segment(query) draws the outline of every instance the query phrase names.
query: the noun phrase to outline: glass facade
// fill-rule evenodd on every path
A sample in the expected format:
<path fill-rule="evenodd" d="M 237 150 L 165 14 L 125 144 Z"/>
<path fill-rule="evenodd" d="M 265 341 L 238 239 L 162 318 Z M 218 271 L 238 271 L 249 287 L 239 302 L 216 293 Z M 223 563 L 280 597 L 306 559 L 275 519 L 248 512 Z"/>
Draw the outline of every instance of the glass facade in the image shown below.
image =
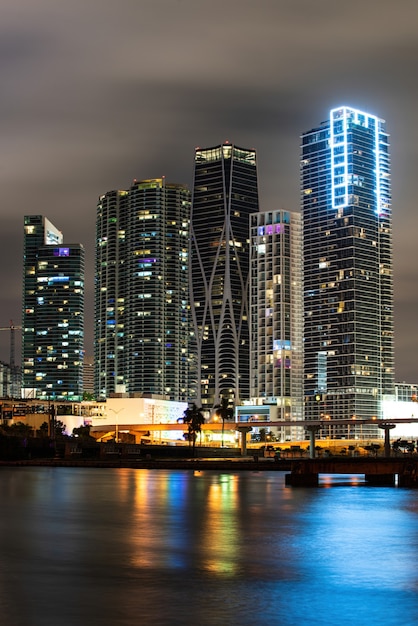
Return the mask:
<path fill-rule="evenodd" d="M 135 182 L 128 191 L 112 191 L 100 197 L 97 208 L 95 339 L 95 384 L 97 397 L 105 397 L 117 392 L 156 394 L 178 401 L 185 401 L 190 397 L 189 376 L 191 367 L 190 344 L 190 328 L 188 304 L 188 255 L 190 204 L 190 192 L 185 185 L 167 183 L 164 178 Z"/>
<path fill-rule="evenodd" d="M 197 401 L 199 405 L 211 407 L 219 403 L 220 396 L 228 398 L 237 404 L 250 396 L 249 371 L 249 303 L 249 216 L 258 211 L 258 191 L 256 157 L 255 151 L 243 149 L 226 143 L 212 148 L 196 150 L 191 225 L 190 294 L 190 302 L 196 346 L 197 372 Z"/>
<path fill-rule="evenodd" d="M 80 401 L 82 397 L 83 352 L 84 344 L 84 250 L 81 244 L 63 244 L 62 234 L 44 216 L 26 216 L 24 226 L 24 298 L 22 345 L 23 361 L 23 386 L 25 395 L 38 398 Z"/>
<path fill-rule="evenodd" d="M 301 420 L 303 413 L 303 317 L 302 294 L 302 222 L 300 213 L 278 210 L 253 214 L 250 219 L 251 243 L 251 270 L 250 293 L 251 321 L 251 351 L 250 366 L 251 398 L 255 404 L 271 404 L 277 406 L 277 419 L 290 420 Z M 283 440 L 292 434 L 289 429 L 281 434 Z"/>
<path fill-rule="evenodd" d="M 389 143 L 384 121 L 373 115 L 347 107 L 331 110 L 329 120 L 303 135 L 301 164 L 304 262 L 305 415 L 308 420 L 324 416 L 331 420 L 382 417 L 382 400 L 394 393 L 393 294 L 392 242 Z M 334 425 L 333 436 L 346 436 L 348 427 Z"/>
<path fill-rule="evenodd" d="M 126 232 L 128 209 L 128 191 L 110 191 L 99 198 L 97 206 L 96 221 L 95 296 L 95 344 L 94 348 L 95 384 L 95 394 L 97 398 L 105 398 L 112 392 L 125 391 L 127 383 L 127 368 L 125 348 L 125 309 L 128 290 L 127 273 Z"/>

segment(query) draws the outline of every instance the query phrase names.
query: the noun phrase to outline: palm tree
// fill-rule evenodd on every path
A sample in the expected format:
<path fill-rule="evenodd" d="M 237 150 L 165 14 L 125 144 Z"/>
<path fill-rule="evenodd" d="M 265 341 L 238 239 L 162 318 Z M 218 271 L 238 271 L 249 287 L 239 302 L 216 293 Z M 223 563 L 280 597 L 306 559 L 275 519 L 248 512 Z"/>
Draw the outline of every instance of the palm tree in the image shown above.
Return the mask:
<path fill-rule="evenodd" d="M 201 432 L 201 427 L 205 420 L 204 416 L 202 412 L 202 407 L 198 408 L 194 402 L 191 406 L 184 411 L 183 418 L 184 423 L 188 424 L 189 446 L 192 441 L 193 449 L 193 458 L 195 455 L 195 445 L 197 434 Z"/>
<path fill-rule="evenodd" d="M 224 428 L 225 420 L 232 420 L 234 417 L 234 408 L 230 404 L 228 398 L 221 397 L 221 403 L 213 408 L 216 409 L 215 414 L 219 416 L 222 420 L 222 430 L 221 445 L 223 448 L 224 442 Z"/>

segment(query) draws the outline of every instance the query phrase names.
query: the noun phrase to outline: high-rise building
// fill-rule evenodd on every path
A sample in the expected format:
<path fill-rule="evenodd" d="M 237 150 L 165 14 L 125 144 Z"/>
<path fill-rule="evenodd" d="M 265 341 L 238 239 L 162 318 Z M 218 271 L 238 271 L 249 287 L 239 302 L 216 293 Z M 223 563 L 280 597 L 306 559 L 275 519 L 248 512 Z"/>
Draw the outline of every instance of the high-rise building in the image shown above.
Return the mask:
<path fill-rule="evenodd" d="M 63 244 L 62 233 L 48 220 L 44 216 L 33 215 L 24 217 L 24 264 L 22 341 L 23 375 L 22 387 L 25 396 L 38 398 L 79 401 L 82 397 L 82 384 L 84 333 L 84 250 L 81 244 Z"/>
<path fill-rule="evenodd" d="M 94 397 L 94 358 L 91 356 L 85 356 L 83 363 L 83 395 L 86 400 L 90 399 Z"/>
<path fill-rule="evenodd" d="M 304 284 L 305 418 L 312 419 L 322 416 L 330 420 L 365 418 L 381 418 L 383 400 L 394 393 L 393 294 L 392 242 L 389 143 L 384 121 L 371 114 L 345 106 L 330 110 L 329 119 L 302 136 L 301 174 L 304 233 Z M 333 425 L 333 436 L 344 436 L 354 432 L 353 427 Z M 375 428 L 363 426 L 363 434 L 375 432 Z"/>
<path fill-rule="evenodd" d="M 95 387 L 98 398 L 117 393 L 153 394 L 184 402 L 190 397 L 189 378 L 191 365 L 190 350 L 190 327 L 188 305 L 188 253 L 190 206 L 190 192 L 185 185 L 169 183 L 164 178 L 136 181 L 128 191 L 112 191 L 100 197 L 97 208 L 96 273 L 95 300 Z"/>
<path fill-rule="evenodd" d="M 276 407 L 275 419 L 290 420 L 301 420 L 303 416 L 303 302 L 302 279 L 302 225 L 301 214 L 284 210 L 274 210 L 251 215 L 251 270 L 250 293 L 251 324 L 250 393 L 253 404 L 269 404 Z M 281 436 L 282 440 L 293 434 L 289 428 L 283 429 Z"/>
<path fill-rule="evenodd" d="M 128 378 L 127 373 L 126 319 L 125 310 L 128 300 L 128 255 L 126 249 L 128 207 L 128 191 L 109 191 L 100 197 L 97 205 L 96 222 L 95 291 L 95 332 L 94 359 L 95 380 L 94 385 L 96 398 L 107 398 L 111 393 L 126 391 Z"/>
<path fill-rule="evenodd" d="M 0 361 L 0 398 L 13 397 L 18 397 L 18 395 L 12 393 L 12 369 L 10 366 L 10 364 Z"/>
<path fill-rule="evenodd" d="M 249 215 L 259 210 L 256 158 L 256 152 L 226 143 L 212 148 L 196 149 L 191 221 L 190 298 L 190 303 L 196 343 L 197 377 L 197 402 L 204 407 L 214 407 L 222 397 L 238 403 L 250 397 L 249 370 L 250 347 L 249 342 Z"/>

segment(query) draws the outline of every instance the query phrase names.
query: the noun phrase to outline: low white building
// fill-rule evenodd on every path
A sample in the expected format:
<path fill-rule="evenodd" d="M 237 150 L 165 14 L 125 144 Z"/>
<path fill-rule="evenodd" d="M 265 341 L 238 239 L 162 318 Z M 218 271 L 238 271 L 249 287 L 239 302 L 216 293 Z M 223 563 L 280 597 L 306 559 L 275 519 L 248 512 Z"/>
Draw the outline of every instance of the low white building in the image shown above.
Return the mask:
<path fill-rule="evenodd" d="M 92 434 L 97 437 L 98 433 L 103 433 L 102 438 L 112 432 L 116 439 L 120 438 L 123 432 L 129 432 L 135 435 L 138 444 L 144 437 L 152 441 L 183 440 L 183 431 L 188 429 L 182 423 L 184 412 L 189 407 L 187 403 L 154 398 L 132 397 L 111 397 L 100 405 L 100 410 L 96 414 L 92 413 L 89 418 Z M 163 429 L 166 424 L 168 429 Z"/>
<path fill-rule="evenodd" d="M 406 383 L 396 383 L 395 388 L 395 399 L 383 401 L 383 411 L 384 419 L 389 420 L 400 419 L 409 420 L 418 419 L 418 410 L 417 399 L 418 385 Z M 401 424 L 397 424 L 390 434 L 392 440 L 400 438 L 409 440 L 414 439 L 418 439 L 418 422 L 411 422 Z"/>

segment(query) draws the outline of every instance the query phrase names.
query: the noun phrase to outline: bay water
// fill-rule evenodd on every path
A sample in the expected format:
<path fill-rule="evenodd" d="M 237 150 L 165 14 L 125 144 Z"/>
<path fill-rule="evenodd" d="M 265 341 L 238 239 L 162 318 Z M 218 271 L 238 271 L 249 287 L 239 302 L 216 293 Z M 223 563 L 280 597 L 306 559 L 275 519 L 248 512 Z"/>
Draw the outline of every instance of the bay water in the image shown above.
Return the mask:
<path fill-rule="evenodd" d="M 418 624 L 418 491 L 393 487 L 367 487 L 355 476 L 323 477 L 318 488 L 286 488 L 282 472 L 155 470 L 92 468 L 4 467 L 0 469 L 0 626 L 162 626 L 167 625 L 226 626 L 233 625 L 324 626 L 339 624 L 349 626 L 410 626 Z"/>

